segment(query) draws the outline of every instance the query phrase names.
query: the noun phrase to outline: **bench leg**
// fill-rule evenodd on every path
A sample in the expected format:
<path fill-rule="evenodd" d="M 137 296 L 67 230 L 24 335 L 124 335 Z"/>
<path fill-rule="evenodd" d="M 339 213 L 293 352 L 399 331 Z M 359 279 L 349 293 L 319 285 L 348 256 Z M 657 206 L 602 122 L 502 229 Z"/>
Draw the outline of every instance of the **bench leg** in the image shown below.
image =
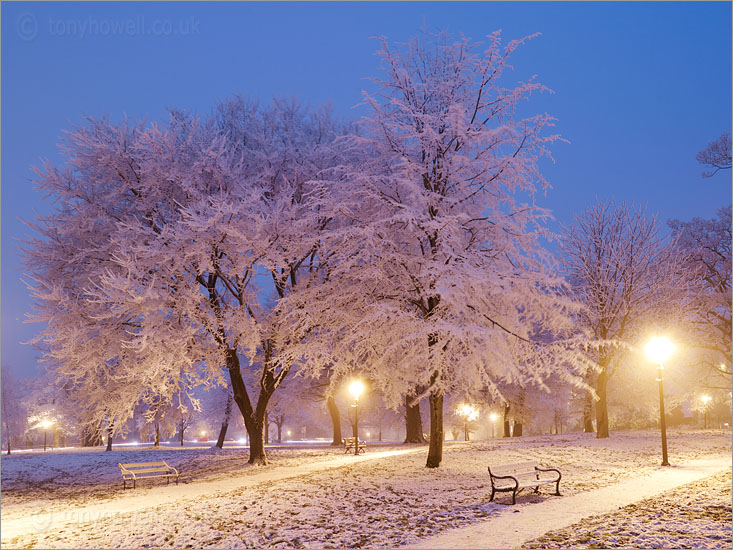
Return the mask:
<path fill-rule="evenodd" d="M 556 491 L 555 495 L 557 496 L 561 496 L 560 492 L 559 491 L 559 484 L 560 480 L 559 479 L 556 483 Z"/>
<path fill-rule="evenodd" d="M 495 494 L 495 490 L 492 486 L 492 490 L 490 498 L 490 502 L 492 502 L 494 498 Z"/>
<path fill-rule="evenodd" d="M 515 505 L 516 503 L 516 499 L 517 489 L 514 489 L 512 499 L 512 504 Z"/>

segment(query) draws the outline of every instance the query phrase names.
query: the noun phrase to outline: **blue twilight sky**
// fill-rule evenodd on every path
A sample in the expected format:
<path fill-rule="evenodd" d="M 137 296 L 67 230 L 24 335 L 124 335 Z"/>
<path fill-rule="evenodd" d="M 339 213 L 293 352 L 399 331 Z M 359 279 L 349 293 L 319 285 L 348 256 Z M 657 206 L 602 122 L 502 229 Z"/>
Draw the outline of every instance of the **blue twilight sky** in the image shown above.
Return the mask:
<path fill-rule="evenodd" d="M 720 173 L 710 180 L 703 180 L 694 154 L 731 127 L 731 2 L 643 2 L 333 3 L 48 3 L 2 2 L 1 46 L 2 182 L 2 364 L 11 364 L 22 377 L 36 373 L 37 351 L 20 343 L 32 337 L 39 327 L 22 322 L 31 304 L 23 283 L 17 240 L 29 232 L 20 221 L 49 209 L 33 186 L 30 167 L 44 157 L 62 163 L 56 145 L 63 130 L 80 121 L 82 115 L 163 119 L 166 106 L 208 112 L 217 101 L 239 93 L 267 100 L 273 96 L 296 96 L 315 105 L 329 101 L 342 117 L 359 117 L 360 91 L 370 85 L 364 78 L 377 74 L 376 43 L 369 38 L 381 34 L 399 42 L 418 32 L 425 22 L 429 28 L 445 27 L 479 40 L 499 28 L 507 40 L 541 32 L 512 58 L 516 71 L 507 75 L 512 80 L 535 74 L 556 93 L 533 98 L 529 106 L 558 118 L 557 129 L 570 143 L 554 147 L 555 164 L 546 163 L 545 173 L 553 188 L 539 201 L 554 211 L 558 222 L 566 222 L 598 197 L 643 202 L 664 221 L 670 218 L 711 217 L 731 200 L 730 173 Z"/>

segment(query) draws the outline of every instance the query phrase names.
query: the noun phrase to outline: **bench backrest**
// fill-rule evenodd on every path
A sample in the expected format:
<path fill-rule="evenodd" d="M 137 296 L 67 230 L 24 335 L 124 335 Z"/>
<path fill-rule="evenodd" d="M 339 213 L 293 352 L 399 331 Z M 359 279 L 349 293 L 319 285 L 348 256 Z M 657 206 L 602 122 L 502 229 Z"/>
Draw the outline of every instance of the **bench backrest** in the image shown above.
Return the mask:
<path fill-rule="evenodd" d="M 133 470 L 139 468 L 147 468 L 145 469 L 154 468 L 165 468 L 167 469 L 171 467 L 164 461 L 160 461 L 158 462 L 130 463 L 124 464 L 118 463 L 119 466 L 127 470 Z"/>
<path fill-rule="evenodd" d="M 536 474 L 535 468 L 539 466 L 538 462 L 534 461 L 532 462 L 525 462 L 512 464 L 489 466 L 489 470 L 492 475 L 499 476 L 518 476 L 530 474 Z"/>
<path fill-rule="evenodd" d="M 353 444 L 355 440 L 355 438 L 353 437 L 346 437 L 348 438 L 344 438 L 344 443 L 347 444 Z"/>

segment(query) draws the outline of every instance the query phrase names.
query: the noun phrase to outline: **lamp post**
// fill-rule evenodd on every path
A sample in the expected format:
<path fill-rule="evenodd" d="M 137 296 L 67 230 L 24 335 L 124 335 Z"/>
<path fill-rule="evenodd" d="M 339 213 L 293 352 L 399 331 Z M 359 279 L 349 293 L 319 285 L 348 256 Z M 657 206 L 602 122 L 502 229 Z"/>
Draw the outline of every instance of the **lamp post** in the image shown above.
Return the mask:
<path fill-rule="evenodd" d="M 664 406 L 663 387 L 663 374 L 664 368 L 663 363 L 669 356 L 673 350 L 673 345 L 667 338 L 661 337 L 654 337 L 646 346 L 645 350 L 648 357 L 658 365 L 657 370 L 657 378 L 659 390 L 660 410 L 660 422 L 662 445 L 662 466 L 669 466 L 667 450 L 666 425 Z"/>
<path fill-rule="evenodd" d="M 478 410 L 471 405 L 467 404 L 461 404 L 458 408 L 458 414 L 464 417 L 464 440 L 469 442 L 468 422 L 475 420 L 478 416 Z"/>
<path fill-rule="evenodd" d="M 703 409 L 704 417 L 703 415 L 704 425 L 704 429 L 709 429 L 709 404 L 712 399 L 712 397 L 708 395 L 703 395 L 701 398 L 703 405 Z"/>
<path fill-rule="evenodd" d="M 358 402 L 359 396 L 363 393 L 364 387 L 363 382 L 356 380 L 351 383 L 349 387 L 349 392 L 353 395 L 354 399 L 355 414 L 354 429 L 354 452 L 355 456 L 358 455 L 359 448 L 358 427 Z"/>
<path fill-rule="evenodd" d="M 41 424 L 41 425 L 44 429 L 44 451 L 46 451 L 47 447 L 47 434 L 48 428 L 52 426 L 53 422 L 49 420 L 44 420 Z"/>
<path fill-rule="evenodd" d="M 496 421 L 498 418 L 498 414 L 496 413 L 492 413 L 491 412 L 490 417 L 492 428 L 492 439 L 495 438 L 495 425 Z"/>

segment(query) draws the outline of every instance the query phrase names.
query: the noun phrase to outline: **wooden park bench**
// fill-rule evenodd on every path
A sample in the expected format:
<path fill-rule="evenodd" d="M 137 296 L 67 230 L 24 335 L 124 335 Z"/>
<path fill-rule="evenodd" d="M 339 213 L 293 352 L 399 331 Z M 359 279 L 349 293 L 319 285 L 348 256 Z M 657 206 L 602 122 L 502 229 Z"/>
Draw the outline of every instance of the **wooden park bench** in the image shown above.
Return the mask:
<path fill-rule="evenodd" d="M 355 439 L 357 439 L 353 437 L 349 437 L 343 439 L 345 454 L 354 451 Z M 366 449 L 366 445 L 365 441 L 359 440 L 358 443 L 358 449 L 357 453 L 360 454 L 364 453 Z"/>
<path fill-rule="evenodd" d="M 135 488 L 137 479 L 142 479 L 162 477 L 166 478 L 168 485 L 171 478 L 175 478 L 177 484 L 179 479 L 179 474 L 177 470 L 169 465 L 163 460 L 158 462 L 132 463 L 123 464 L 118 463 L 122 475 L 123 483 L 123 489 L 126 489 L 126 482 L 132 479 L 133 483 L 132 488 Z"/>
<path fill-rule="evenodd" d="M 524 462 L 522 463 L 492 466 L 488 467 L 491 480 L 492 490 L 490 501 L 492 501 L 496 492 L 512 492 L 512 504 L 516 504 L 516 494 L 523 489 L 528 488 L 534 488 L 538 494 L 540 485 L 555 483 L 556 487 L 555 495 L 560 496 L 559 485 L 562 476 L 559 470 L 552 468 L 540 468 L 538 462 Z M 558 475 L 550 477 L 542 474 L 546 472 L 554 472 Z"/>

